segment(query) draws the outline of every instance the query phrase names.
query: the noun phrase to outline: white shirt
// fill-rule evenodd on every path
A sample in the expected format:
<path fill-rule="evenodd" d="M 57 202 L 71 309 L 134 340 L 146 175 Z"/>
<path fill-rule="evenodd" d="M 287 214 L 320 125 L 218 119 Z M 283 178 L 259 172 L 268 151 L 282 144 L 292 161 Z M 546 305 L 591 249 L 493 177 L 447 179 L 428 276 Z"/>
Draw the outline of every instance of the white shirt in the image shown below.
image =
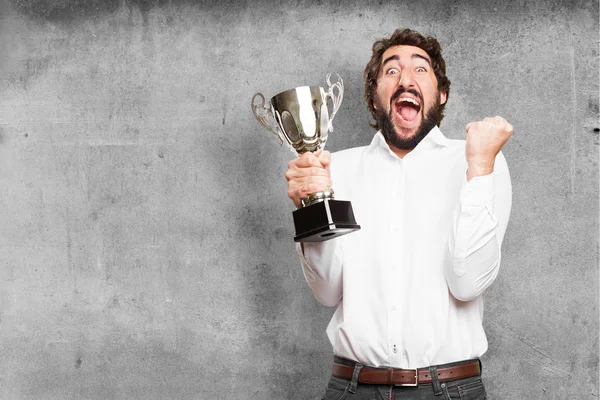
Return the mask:
<path fill-rule="evenodd" d="M 357 223 L 361 225 L 361 230 L 323 243 L 304 243 L 304 254 L 298 245 L 305 277 L 316 299 L 325 305 L 338 307 L 326 329 L 335 354 L 371 366 L 388 366 L 400 368 L 417 368 L 480 357 L 487 349 L 487 340 L 482 326 L 483 306 L 481 295 L 497 276 L 500 263 L 500 250 L 510 213 L 512 189 L 506 161 L 501 153 L 496 158 L 493 174 L 466 181 L 465 140 L 448 140 L 436 126 L 416 148 L 401 159 L 392 152 L 379 131 L 369 146 L 350 149 L 332 154 L 330 172 L 336 199 L 351 201 Z"/>

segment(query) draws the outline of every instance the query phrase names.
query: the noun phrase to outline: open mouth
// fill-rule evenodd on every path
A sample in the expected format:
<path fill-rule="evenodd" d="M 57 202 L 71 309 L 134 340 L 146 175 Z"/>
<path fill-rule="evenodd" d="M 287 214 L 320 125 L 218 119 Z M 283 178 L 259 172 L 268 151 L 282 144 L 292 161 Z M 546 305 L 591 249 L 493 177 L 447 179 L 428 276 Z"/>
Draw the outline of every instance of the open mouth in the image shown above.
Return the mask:
<path fill-rule="evenodd" d="M 420 100 L 413 97 L 409 97 L 404 95 L 402 95 L 395 101 L 394 106 L 395 111 L 404 121 L 411 122 L 416 119 L 418 115 L 421 110 L 421 104 Z"/>

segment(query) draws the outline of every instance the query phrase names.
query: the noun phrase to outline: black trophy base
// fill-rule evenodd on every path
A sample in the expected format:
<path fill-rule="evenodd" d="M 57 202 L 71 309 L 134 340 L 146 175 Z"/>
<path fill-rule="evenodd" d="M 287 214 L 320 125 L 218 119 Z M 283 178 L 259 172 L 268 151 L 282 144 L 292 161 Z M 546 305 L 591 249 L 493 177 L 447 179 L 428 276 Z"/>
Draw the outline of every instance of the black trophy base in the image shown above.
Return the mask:
<path fill-rule="evenodd" d="M 302 208 L 293 212 L 293 216 L 296 233 L 294 240 L 296 242 L 320 242 L 332 239 L 352 232 L 360 229 L 360 226 L 356 223 L 351 204 L 349 201 L 327 199 Z"/>

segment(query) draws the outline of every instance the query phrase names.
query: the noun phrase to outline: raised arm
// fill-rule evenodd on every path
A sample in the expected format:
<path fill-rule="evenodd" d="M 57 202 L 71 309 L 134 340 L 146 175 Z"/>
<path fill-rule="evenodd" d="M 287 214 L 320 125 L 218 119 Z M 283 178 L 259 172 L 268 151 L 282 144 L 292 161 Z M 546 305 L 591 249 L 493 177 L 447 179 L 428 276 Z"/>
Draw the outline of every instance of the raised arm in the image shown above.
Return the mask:
<path fill-rule="evenodd" d="M 508 168 L 505 159 L 500 150 L 512 134 L 512 126 L 500 116 L 470 123 L 466 126 L 467 136 L 465 155 L 468 166 L 465 182 L 461 191 L 459 206 L 456 211 L 453 228 L 449 241 L 449 251 L 453 262 L 447 263 L 444 271 L 449 288 L 454 297 L 462 301 L 472 300 L 481 294 L 495 279 L 498 273 L 501 259 L 501 246 L 508 222 L 511 208 L 512 190 Z"/>

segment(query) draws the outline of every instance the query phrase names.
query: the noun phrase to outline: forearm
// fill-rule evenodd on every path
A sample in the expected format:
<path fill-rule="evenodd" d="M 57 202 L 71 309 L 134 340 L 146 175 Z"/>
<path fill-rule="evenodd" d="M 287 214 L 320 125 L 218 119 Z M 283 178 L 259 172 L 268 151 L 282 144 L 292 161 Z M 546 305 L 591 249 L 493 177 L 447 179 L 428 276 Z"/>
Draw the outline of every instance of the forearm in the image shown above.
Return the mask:
<path fill-rule="evenodd" d="M 468 164 L 467 177 L 467 181 L 471 181 L 474 177 L 485 176 L 491 174 L 494 170 L 495 159 L 494 158 L 490 159 L 482 159 L 470 160 Z"/>
<path fill-rule="evenodd" d="M 321 304 L 332 307 L 337 305 L 340 301 L 342 297 L 342 266 L 341 253 L 336 239 L 325 242 L 317 243 L 305 243 L 297 246 L 301 261 L 305 278 L 315 297 Z"/>

